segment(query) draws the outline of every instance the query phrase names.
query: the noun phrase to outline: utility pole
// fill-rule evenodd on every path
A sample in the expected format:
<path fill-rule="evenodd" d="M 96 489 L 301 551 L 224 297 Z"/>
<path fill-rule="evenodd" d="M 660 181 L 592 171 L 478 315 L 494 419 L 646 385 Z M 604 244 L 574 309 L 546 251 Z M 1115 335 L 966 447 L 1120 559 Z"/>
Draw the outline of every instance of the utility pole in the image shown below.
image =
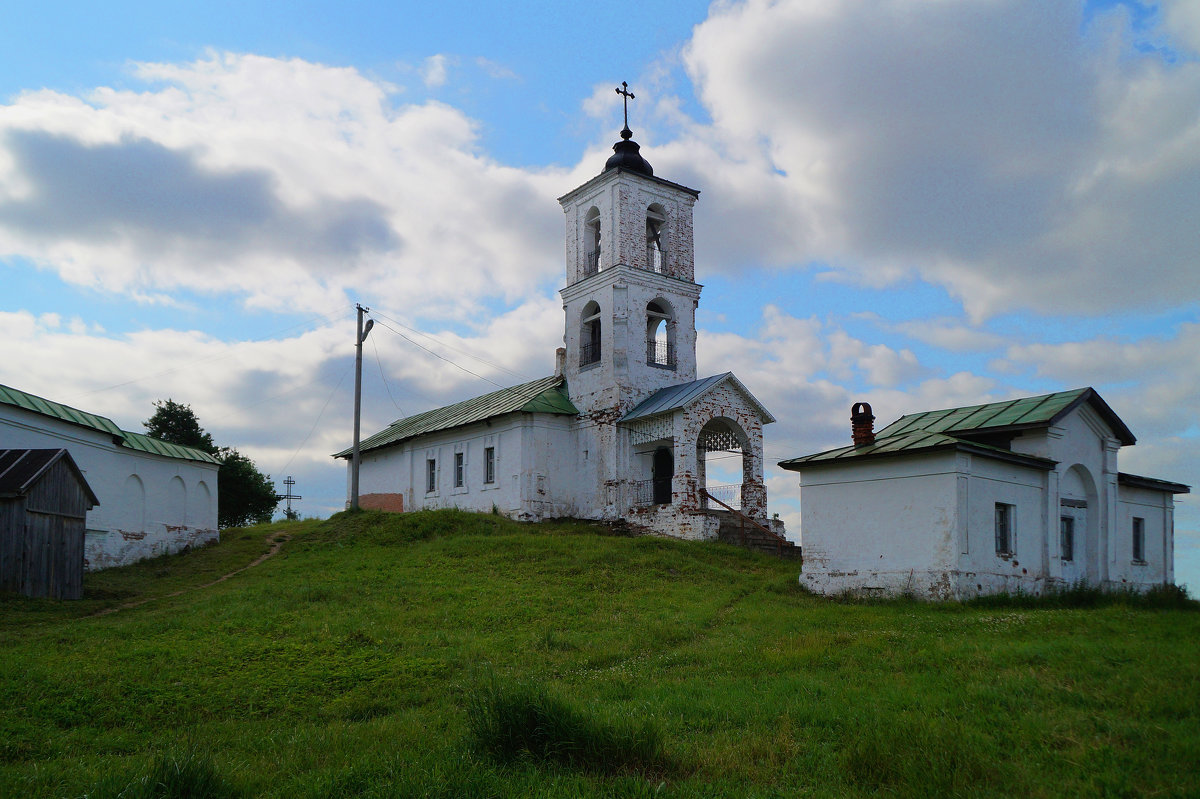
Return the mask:
<path fill-rule="evenodd" d="M 359 510 L 360 431 L 361 399 L 362 345 L 374 324 L 373 319 L 369 319 L 364 327 L 364 314 L 370 310 L 356 303 L 357 319 L 354 406 L 353 440 L 351 476 L 351 510 Z"/>

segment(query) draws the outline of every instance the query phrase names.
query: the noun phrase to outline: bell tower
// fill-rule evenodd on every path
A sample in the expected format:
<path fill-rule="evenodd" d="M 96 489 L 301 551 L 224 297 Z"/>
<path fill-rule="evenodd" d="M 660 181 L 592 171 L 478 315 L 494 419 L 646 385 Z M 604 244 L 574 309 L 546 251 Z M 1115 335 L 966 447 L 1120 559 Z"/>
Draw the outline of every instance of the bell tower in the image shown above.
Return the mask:
<path fill-rule="evenodd" d="M 695 312 L 702 287 L 694 281 L 692 209 L 700 192 L 655 176 L 651 165 L 643 158 L 628 126 L 627 103 L 633 97 L 624 83 L 617 93 L 624 95 L 626 106 L 625 126 L 602 173 L 559 199 L 566 218 L 566 287 L 561 290 L 565 313 L 565 374 L 571 399 L 583 413 L 606 409 L 622 413 L 658 389 L 696 380 L 696 345 Z"/>

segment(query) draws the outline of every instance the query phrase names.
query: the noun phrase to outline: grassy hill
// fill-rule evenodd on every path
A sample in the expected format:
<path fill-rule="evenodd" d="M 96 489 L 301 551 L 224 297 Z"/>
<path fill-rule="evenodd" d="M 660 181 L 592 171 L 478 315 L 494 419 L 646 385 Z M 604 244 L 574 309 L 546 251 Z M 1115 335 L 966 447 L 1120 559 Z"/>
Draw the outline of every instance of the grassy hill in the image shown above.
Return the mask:
<path fill-rule="evenodd" d="M 1081 609 L 1011 601 L 987 604 L 845 603 L 809 596 L 797 587 L 797 565 L 719 545 L 619 536 L 583 523 L 520 525 L 495 516 L 440 512 L 393 516 L 370 513 L 227 532 L 218 547 L 87 576 L 84 601 L 66 603 L 0 597 L 0 796 L 128 797 L 790 796 L 1200 796 L 1200 616 L 1193 601 L 1160 608 L 1123 600 Z M 258 558 L 282 535 L 290 536 L 277 555 L 221 583 L 197 588 Z M 145 600 L 144 604 L 100 615 L 100 611 Z"/>

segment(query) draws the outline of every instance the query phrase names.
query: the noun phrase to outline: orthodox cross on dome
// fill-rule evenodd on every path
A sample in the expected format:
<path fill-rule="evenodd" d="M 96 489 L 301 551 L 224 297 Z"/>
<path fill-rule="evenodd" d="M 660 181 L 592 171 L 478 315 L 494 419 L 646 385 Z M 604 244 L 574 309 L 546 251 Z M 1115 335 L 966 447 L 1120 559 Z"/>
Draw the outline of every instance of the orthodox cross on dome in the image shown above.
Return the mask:
<path fill-rule="evenodd" d="M 628 100 L 635 99 L 635 95 L 628 91 L 628 83 L 623 80 L 621 88 L 614 89 L 616 93 L 623 96 L 624 112 L 624 127 L 621 133 L 622 139 L 628 139 L 632 137 L 632 132 L 629 128 L 628 121 Z"/>

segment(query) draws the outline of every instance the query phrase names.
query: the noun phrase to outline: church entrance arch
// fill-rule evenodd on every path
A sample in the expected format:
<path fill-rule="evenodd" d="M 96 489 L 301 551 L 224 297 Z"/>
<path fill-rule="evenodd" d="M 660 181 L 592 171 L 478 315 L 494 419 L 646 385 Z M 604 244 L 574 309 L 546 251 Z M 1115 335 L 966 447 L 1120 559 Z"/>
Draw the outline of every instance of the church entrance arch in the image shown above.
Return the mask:
<path fill-rule="evenodd" d="M 701 428 L 696 444 L 697 462 L 697 473 L 700 485 L 706 493 L 701 498 L 703 507 L 722 508 L 721 502 L 735 509 L 741 509 L 743 492 L 748 476 L 752 479 L 752 452 L 748 444 L 747 434 L 737 422 L 726 417 L 717 417 L 710 420 Z M 710 503 L 709 496 L 718 501 Z"/>
<path fill-rule="evenodd" d="M 672 481 L 674 474 L 674 456 L 669 448 L 661 446 L 654 451 L 652 470 L 652 491 L 654 504 L 670 504 L 672 497 Z"/>
<path fill-rule="evenodd" d="M 1086 467 L 1076 464 L 1064 473 L 1060 482 L 1059 553 L 1062 580 L 1073 583 L 1085 580 L 1095 584 L 1101 580 L 1100 567 L 1101 562 L 1098 529 L 1099 510 L 1096 500 L 1097 495 L 1094 481 Z"/>

